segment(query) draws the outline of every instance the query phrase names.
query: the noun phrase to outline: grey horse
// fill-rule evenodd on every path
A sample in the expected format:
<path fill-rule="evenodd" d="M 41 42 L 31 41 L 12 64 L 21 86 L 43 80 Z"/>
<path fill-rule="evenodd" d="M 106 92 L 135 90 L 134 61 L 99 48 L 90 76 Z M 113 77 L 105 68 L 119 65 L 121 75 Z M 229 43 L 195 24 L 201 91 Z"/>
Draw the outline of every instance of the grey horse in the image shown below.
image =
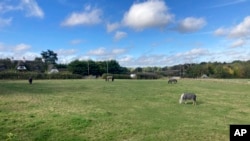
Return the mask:
<path fill-rule="evenodd" d="M 176 84 L 177 83 L 177 79 L 172 79 L 174 78 L 168 80 L 168 84 L 172 84 L 172 83 Z"/>
<path fill-rule="evenodd" d="M 196 94 L 192 93 L 183 93 L 180 98 L 179 101 L 180 105 L 182 102 L 185 102 L 186 105 L 187 100 L 192 100 L 193 101 L 193 105 L 196 105 Z"/>

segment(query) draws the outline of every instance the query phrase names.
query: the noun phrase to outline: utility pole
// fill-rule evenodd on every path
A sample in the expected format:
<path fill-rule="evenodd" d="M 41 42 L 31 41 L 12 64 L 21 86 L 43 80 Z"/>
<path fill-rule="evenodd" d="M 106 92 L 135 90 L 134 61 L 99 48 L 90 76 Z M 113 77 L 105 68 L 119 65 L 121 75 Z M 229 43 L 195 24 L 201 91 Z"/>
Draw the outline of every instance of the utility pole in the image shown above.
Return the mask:
<path fill-rule="evenodd" d="M 106 61 L 107 63 L 107 76 L 108 74 L 108 60 Z"/>
<path fill-rule="evenodd" d="M 180 78 L 181 76 L 181 63 L 180 65 Z"/>
<path fill-rule="evenodd" d="M 89 60 L 87 61 L 88 65 L 88 77 L 89 75 Z"/>

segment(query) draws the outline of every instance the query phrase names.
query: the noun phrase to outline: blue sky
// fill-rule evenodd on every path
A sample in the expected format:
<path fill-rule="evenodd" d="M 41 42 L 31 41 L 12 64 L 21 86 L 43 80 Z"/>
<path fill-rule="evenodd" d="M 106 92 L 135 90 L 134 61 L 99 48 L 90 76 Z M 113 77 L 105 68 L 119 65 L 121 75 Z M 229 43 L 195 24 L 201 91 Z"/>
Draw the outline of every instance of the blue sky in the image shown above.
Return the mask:
<path fill-rule="evenodd" d="M 58 63 L 68 63 L 76 59 L 83 60 L 91 59 L 97 61 L 114 59 L 118 61 L 121 66 L 129 67 L 160 66 L 169 66 L 186 63 L 212 62 L 216 61 L 223 62 L 230 62 L 234 60 L 250 60 L 250 13 L 249 8 L 250 4 L 250 0 L 161 0 L 125 0 L 121 1 L 109 0 L 0 0 L 0 58 L 8 58 L 32 60 L 36 57 L 41 57 L 40 53 L 49 49 L 57 53 L 59 58 Z"/>

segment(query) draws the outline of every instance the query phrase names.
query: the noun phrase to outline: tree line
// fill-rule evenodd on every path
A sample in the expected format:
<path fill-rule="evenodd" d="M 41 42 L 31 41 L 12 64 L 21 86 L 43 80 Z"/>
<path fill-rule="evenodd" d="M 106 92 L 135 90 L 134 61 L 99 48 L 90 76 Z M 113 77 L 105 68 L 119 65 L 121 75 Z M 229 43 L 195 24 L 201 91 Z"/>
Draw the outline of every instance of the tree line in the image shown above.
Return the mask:
<path fill-rule="evenodd" d="M 211 78 L 250 78 L 250 61 L 234 61 L 230 63 L 212 62 L 207 62 L 187 64 L 181 64 L 172 66 L 160 67 L 143 67 L 131 68 L 123 67 L 115 60 L 104 61 L 82 60 L 75 60 L 67 64 L 54 64 L 54 67 L 60 70 L 60 72 L 69 72 L 73 74 L 78 74 L 84 76 L 92 75 L 97 76 L 101 76 L 106 73 L 113 74 L 129 74 L 133 73 L 137 74 L 141 74 L 145 73 L 150 74 L 156 74 L 159 76 L 171 77 L 172 76 L 178 76 L 190 78 L 196 78 L 205 75 Z M 24 63 L 28 71 L 44 73 L 47 71 L 47 64 L 40 58 L 36 58 L 32 61 L 27 61 Z M 15 71 L 19 61 L 13 61 L 7 57 L 6 59 L 0 59 L 0 72 L 7 71 Z"/>
<path fill-rule="evenodd" d="M 181 69 L 184 76 L 189 77 L 198 77 L 204 74 L 205 74 L 210 77 L 215 78 L 250 78 L 250 60 L 246 61 L 238 61 L 238 60 L 230 63 L 212 62 L 203 62 L 199 64 L 189 64 L 183 65 L 183 69 Z"/>
<path fill-rule="evenodd" d="M 53 68 L 57 68 L 61 72 L 65 72 L 69 73 L 83 76 L 87 76 L 92 75 L 97 77 L 106 74 L 129 74 L 133 73 L 137 74 L 142 78 L 148 78 L 146 76 L 150 76 L 149 78 L 155 78 L 177 76 L 191 78 L 197 78 L 205 75 L 206 76 L 212 78 L 250 78 L 250 60 L 246 61 L 241 61 L 237 60 L 230 63 L 223 62 L 206 62 L 185 64 L 181 64 L 172 66 L 158 67 L 141 67 L 133 68 L 123 67 L 115 60 L 98 61 L 88 60 L 75 60 L 67 64 L 56 64 L 57 58 L 57 54 L 50 50 L 41 52 L 41 57 L 36 58 L 32 61 L 25 61 L 15 60 L 8 58 L 4 59 L 0 59 L 0 72 L 13 71 L 17 71 L 16 68 L 18 65 L 23 64 L 27 69 L 27 71 L 31 72 L 46 73 L 49 69 Z"/>

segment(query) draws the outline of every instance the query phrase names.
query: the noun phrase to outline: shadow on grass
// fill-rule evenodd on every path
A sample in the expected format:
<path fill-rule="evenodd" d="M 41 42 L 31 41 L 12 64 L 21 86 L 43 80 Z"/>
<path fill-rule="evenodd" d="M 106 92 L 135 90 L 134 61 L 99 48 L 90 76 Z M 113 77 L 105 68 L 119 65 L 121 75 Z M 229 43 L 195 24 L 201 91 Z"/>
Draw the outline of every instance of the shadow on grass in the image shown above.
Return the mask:
<path fill-rule="evenodd" d="M 201 101 L 196 101 L 195 107 L 196 106 L 205 104 L 205 102 Z M 194 105 L 193 102 L 189 102 L 185 103 L 183 101 L 182 105 Z"/>

